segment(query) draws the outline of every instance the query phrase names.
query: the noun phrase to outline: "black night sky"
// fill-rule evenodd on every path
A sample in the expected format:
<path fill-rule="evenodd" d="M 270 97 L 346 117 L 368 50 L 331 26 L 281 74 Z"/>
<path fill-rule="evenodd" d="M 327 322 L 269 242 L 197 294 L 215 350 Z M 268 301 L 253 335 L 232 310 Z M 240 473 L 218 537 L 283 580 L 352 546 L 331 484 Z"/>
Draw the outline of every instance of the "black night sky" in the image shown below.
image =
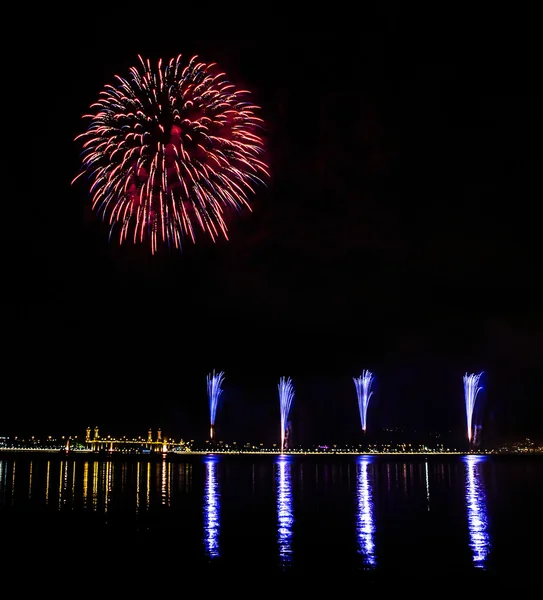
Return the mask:
<path fill-rule="evenodd" d="M 204 438 L 209 427 L 205 377 L 213 368 L 227 373 L 217 428 L 225 438 L 276 439 L 279 425 L 278 377 L 292 376 L 296 389 L 291 419 L 298 441 L 341 441 L 355 436 L 359 425 L 353 377 L 370 368 L 377 379 L 369 415 L 370 429 L 396 426 L 463 433 L 464 421 L 462 374 L 484 371 L 479 415 L 487 438 L 543 436 L 543 327 L 540 217 L 542 158 L 541 38 L 533 14 L 408 13 L 392 1 L 343 17 L 265 14 L 252 18 L 234 6 L 215 20 L 176 4 L 149 18 L 142 12 L 121 16 L 90 8 L 85 21 L 46 12 L 19 32 L 20 46 L 8 60 L 4 145 L 10 157 L 4 168 L 4 258 L 2 396 L 0 434 L 79 433 L 97 424 L 102 432 L 145 434 L 150 426 L 174 436 Z M 82 117 L 105 84 L 137 63 L 138 53 L 155 60 L 183 54 L 218 63 L 235 83 L 250 88 L 267 124 L 266 141 L 272 178 L 253 198 L 253 211 L 231 224 L 231 242 L 187 246 L 182 254 L 163 252 L 153 258 L 146 248 L 107 242 L 108 230 L 91 212 L 86 184 L 70 185 L 79 168 L 79 146 L 72 139 L 86 127 Z"/>

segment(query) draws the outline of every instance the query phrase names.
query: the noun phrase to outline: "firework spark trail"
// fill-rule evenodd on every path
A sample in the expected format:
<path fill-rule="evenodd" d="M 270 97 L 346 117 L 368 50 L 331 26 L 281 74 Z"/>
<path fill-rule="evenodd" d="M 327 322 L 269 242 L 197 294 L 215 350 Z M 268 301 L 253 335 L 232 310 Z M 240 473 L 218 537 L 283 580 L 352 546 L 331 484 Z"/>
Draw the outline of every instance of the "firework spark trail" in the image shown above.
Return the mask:
<path fill-rule="evenodd" d="M 482 387 L 479 386 L 479 382 L 482 372 L 481 373 L 468 375 L 467 373 L 463 376 L 465 402 L 467 422 L 467 430 L 468 440 L 471 444 L 472 438 L 472 420 L 474 408 L 477 396 Z"/>
<path fill-rule="evenodd" d="M 370 399 L 373 394 L 370 390 L 374 378 L 371 372 L 366 369 L 359 378 L 353 378 L 356 390 L 358 402 L 361 421 L 362 431 L 365 432 L 367 425 L 367 411 Z"/>
<path fill-rule="evenodd" d="M 269 176 L 268 166 L 262 159 L 264 143 L 260 133 L 265 123 L 255 114 L 260 108 L 250 101 L 250 91 L 237 89 L 215 65 L 199 62 L 196 55 L 185 64 L 180 56 L 167 62 L 159 61 L 156 68 L 140 56 L 140 70 L 132 66 L 128 79 L 115 75 L 115 85 L 106 85 L 91 109 L 95 112 L 83 116 L 91 120 L 87 130 L 75 138 L 83 142 L 81 173 L 74 180 L 85 174 L 89 177 L 93 208 L 110 222 L 110 238 L 116 226 L 120 243 L 131 237 L 134 243 L 148 241 L 154 254 L 160 242 L 181 249 L 182 242 L 186 237 L 195 242 L 198 228 L 214 242 L 220 237 L 228 239 L 226 210 L 250 209 L 249 196 L 255 193 L 255 184 L 264 183 Z"/>
<path fill-rule="evenodd" d="M 210 411 L 210 439 L 214 439 L 215 421 L 217 408 L 220 397 L 223 391 L 221 388 L 222 383 L 224 379 L 224 371 L 217 374 L 214 371 L 207 376 L 207 389 Z"/>
<path fill-rule="evenodd" d="M 294 387 L 291 378 L 282 377 L 278 386 L 280 406 L 281 424 L 281 454 L 284 450 L 284 446 L 287 422 L 288 422 L 288 417 L 294 396 Z"/>

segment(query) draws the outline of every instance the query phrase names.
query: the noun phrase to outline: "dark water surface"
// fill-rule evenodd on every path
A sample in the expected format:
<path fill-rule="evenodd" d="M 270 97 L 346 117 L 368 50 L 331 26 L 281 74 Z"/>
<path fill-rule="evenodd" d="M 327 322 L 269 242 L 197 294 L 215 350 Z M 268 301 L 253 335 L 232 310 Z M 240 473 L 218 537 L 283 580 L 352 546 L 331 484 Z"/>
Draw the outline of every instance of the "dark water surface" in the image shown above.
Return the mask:
<path fill-rule="evenodd" d="M 274 588 L 293 598 L 311 590 L 327 594 L 352 586 L 399 590 L 444 593 L 453 588 L 458 592 L 519 590 L 537 583 L 543 571 L 543 457 L 417 456 L 189 456 L 97 458 L 93 455 L 0 454 L 0 527 L 4 572 L 23 583 L 53 586 L 74 576 L 81 586 L 103 591 L 156 589 L 165 592 L 192 589 L 194 594 L 233 590 L 243 595 L 263 596 Z"/>

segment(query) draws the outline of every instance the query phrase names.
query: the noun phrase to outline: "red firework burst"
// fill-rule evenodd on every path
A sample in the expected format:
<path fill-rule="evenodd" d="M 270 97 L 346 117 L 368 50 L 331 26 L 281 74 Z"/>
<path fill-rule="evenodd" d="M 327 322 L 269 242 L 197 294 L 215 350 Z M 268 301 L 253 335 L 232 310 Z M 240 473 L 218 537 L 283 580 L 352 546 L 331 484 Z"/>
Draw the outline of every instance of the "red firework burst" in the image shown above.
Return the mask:
<path fill-rule="evenodd" d="M 136 242 L 149 242 L 153 253 L 161 242 L 180 249 L 187 238 L 195 242 L 198 229 L 215 241 L 220 236 L 228 239 L 225 217 L 229 209 L 251 208 L 248 200 L 255 191 L 255 184 L 264 183 L 269 176 L 268 167 L 262 158 L 264 147 L 262 135 L 263 120 L 255 115 L 259 108 L 250 101 L 248 90 L 238 90 L 214 64 L 201 63 L 195 56 L 184 65 L 181 55 L 165 64 L 160 60 L 155 71 L 140 55 L 141 69 L 131 67 L 129 79 L 116 76 L 116 85 L 106 85 L 96 103 L 90 107 L 96 111 L 83 117 L 91 120 L 87 130 L 75 139 L 83 139 L 82 170 L 75 180 L 85 173 L 91 182 L 92 207 L 110 222 L 110 236 L 116 229 L 121 243 L 129 238 Z"/>

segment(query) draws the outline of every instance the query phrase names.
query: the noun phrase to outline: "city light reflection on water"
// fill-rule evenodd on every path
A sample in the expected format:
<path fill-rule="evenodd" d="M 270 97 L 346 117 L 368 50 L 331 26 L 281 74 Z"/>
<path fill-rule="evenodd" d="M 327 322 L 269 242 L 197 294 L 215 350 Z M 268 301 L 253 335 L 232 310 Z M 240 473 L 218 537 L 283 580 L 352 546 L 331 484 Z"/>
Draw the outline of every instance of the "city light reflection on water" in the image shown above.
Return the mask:
<path fill-rule="evenodd" d="M 372 458 L 368 456 L 359 456 L 357 459 L 356 474 L 357 472 L 357 488 L 356 530 L 358 545 L 358 552 L 363 558 L 364 563 L 367 568 L 375 568 L 376 562 L 374 536 L 375 532 L 374 515 L 374 507 L 372 491 L 372 476 L 371 472 L 372 462 Z"/>
<path fill-rule="evenodd" d="M 278 533 L 278 544 L 279 556 L 281 564 L 284 568 L 290 565 L 292 558 L 292 542 L 294 518 L 292 488 L 292 458 L 284 455 L 279 455 L 276 460 L 277 507 Z"/>
<path fill-rule="evenodd" d="M 212 558 L 219 557 L 220 553 L 219 537 L 220 533 L 220 493 L 217 470 L 219 459 L 217 456 L 211 455 L 204 458 L 205 470 L 205 487 L 203 501 L 204 527 L 204 542 L 206 554 Z"/>
<path fill-rule="evenodd" d="M 463 458 L 466 468 L 466 493 L 467 515 L 470 542 L 470 546 L 472 553 L 472 559 L 476 568 L 486 568 L 486 563 L 490 548 L 488 529 L 488 520 L 485 493 L 481 470 L 482 464 L 486 457 L 470 455 Z"/>
<path fill-rule="evenodd" d="M 428 462 L 429 461 L 425 460 L 425 486 L 426 492 L 427 510 L 430 511 L 430 492 L 429 477 Z"/>

